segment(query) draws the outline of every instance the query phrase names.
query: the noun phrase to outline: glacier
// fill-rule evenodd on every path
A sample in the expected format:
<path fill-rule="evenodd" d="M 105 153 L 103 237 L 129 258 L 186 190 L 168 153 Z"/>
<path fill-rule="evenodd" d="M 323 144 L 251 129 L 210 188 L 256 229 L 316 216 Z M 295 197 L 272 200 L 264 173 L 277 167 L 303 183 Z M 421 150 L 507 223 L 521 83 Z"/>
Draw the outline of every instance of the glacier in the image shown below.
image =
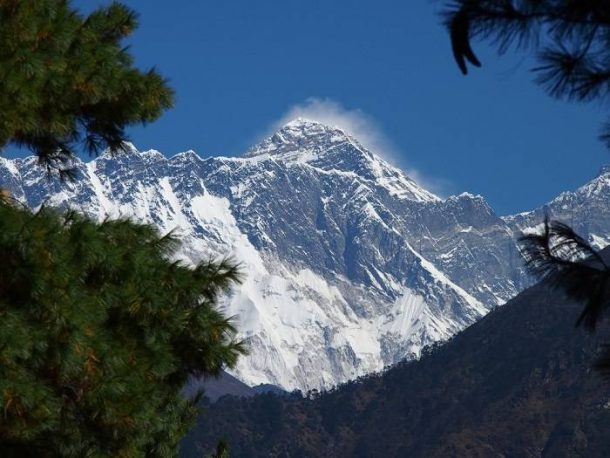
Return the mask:
<path fill-rule="evenodd" d="M 97 219 L 126 217 L 153 224 L 163 233 L 174 231 L 184 243 L 177 257 L 188 263 L 230 257 L 241 264 L 245 279 L 221 303 L 226 314 L 232 316 L 250 351 L 231 373 L 249 385 L 272 384 L 287 390 L 324 389 L 384 368 L 406 358 L 417 358 L 425 346 L 447 339 L 532 283 L 522 268 L 514 233 L 536 227 L 547 212 L 571 224 L 600 248 L 610 243 L 610 169 L 603 169 L 594 180 L 574 192 L 565 192 L 542 208 L 511 216 L 498 217 L 483 197 L 466 193 L 442 199 L 420 186 L 403 171 L 389 163 L 338 128 L 305 119 L 295 119 L 239 157 L 201 157 L 191 150 L 169 158 L 154 150 L 140 152 L 131 144 L 126 154 L 105 153 L 89 162 L 74 160 L 78 180 L 64 183 L 36 165 L 36 158 L 0 159 L 0 186 L 8 188 L 16 199 L 35 210 L 43 205 L 75 209 Z"/>

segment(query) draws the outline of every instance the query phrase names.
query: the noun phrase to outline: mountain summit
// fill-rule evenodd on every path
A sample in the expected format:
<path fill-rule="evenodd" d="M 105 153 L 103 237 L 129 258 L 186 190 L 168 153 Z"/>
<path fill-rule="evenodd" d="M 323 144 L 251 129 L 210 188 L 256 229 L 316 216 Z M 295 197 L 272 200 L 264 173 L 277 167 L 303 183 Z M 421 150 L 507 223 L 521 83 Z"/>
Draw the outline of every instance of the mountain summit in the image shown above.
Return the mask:
<path fill-rule="evenodd" d="M 442 201 L 341 130 L 300 118 L 286 125 L 241 157 L 201 158 L 191 151 L 168 158 L 156 151 L 111 156 L 105 155 L 87 163 L 78 161 L 75 165 L 79 178 L 75 183 L 49 179 L 44 170 L 36 167 L 36 158 L 0 160 L 0 184 L 31 209 L 46 205 L 75 209 L 97 218 L 127 216 L 156 225 L 164 233 L 173 229 L 184 240 L 180 258 L 193 264 L 203 259 L 232 256 L 243 265 L 245 280 L 224 303 L 227 314 L 236 317 L 236 324 L 250 348 L 250 354 L 241 360 L 232 375 L 251 385 L 272 384 L 288 390 L 326 388 L 419 355 L 425 346 L 448 338 L 520 292 L 530 281 L 523 271 L 513 236 L 514 231 L 540 224 L 542 209 L 506 218 L 497 217 L 484 198 L 465 193 Z M 605 209 L 610 197 L 610 188 L 599 179 L 572 193 L 564 193 L 547 206 L 560 219 L 580 214 L 577 229 L 602 247 L 610 241 L 610 224 Z"/>
<path fill-rule="evenodd" d="M 304 152 L 309 151 L 319 153 L 323 153 L 329 150 L 332 146 L 352 141 L 356 142 L 342 130 L 337 127 L 332 127 L 313 120 L 302 118 L 297 118 L 282 126 L 273 134 L 248 150 L 243 157 L 252 157 L 264 154 L 279 155 L 287 153 Z"/>
<path fill-rule="evenodd" d="M 243 157 L 250 158 L 270 158 L 290 164 L 306 164 L 319 170 L 333 174 L 346 173 L 368 180 L 375 186 L 383 188 L 396 197 L 421 202 L 440 201 L 440 198 L 418 185 L 401 170 L 389 164 L 378 155 L 371 152 L 355 139 L 337 127 L 331 127 L 319 122 L 302 118 L 297 118 L 283 126 L 275 133 L 247 151 Z"/>

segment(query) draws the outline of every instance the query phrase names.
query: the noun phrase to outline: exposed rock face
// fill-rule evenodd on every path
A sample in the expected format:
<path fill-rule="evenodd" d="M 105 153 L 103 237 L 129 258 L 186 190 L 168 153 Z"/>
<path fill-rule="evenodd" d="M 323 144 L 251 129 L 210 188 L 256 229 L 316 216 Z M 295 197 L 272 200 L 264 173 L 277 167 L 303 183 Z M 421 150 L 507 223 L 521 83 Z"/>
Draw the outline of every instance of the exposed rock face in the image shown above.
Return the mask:
<path fill-rule="evenodd" d="M 49 179 L 33 158 L 0 161 L 0 184 L 32 209 L 45 205 L 74 208 L 100 219 L 107 217 L 130 217 L 155 224 L 163 233 L 175 229 L 184 241 L 180 256 L 189 262 L 230 255 L 242 263 L 246 278 L 224 304 L 250 346 L 250 355 L 242 360 L 233 374 L 250 385 L 269 383 L 287 389 L 325 388 L 377 370 L 404 358 L 417 356 L 425 345 L 447 338 L 484 315 L 489 309 L 508 300 L 529 284 L 514 244 L 513 231 L 539 224 L 541 211 L 504 218 L 497 217 L 482 197 L 464 194 L 443 200 L 414 183 L 404 172 L 392 166 L 340 130 L 311 121 L 298 118 L 239 158 L 213 157 L 204 160 L 191 151 L 167 158 L 157 151 L 136 152 L 114 157 L 106 154 L 90 162 L 75 163 L 81 178 L 72 184 Z M 588 213 L 584 224 L 576 227 L 601 245 L 610 241 L 610 216 L 602 211 L 610 193 L 610 174 L 605 173 L 578 192 L 560 196 L 554 208 Z M 587 192 L 595 194 L 595 199 L 586 198 Z"/>

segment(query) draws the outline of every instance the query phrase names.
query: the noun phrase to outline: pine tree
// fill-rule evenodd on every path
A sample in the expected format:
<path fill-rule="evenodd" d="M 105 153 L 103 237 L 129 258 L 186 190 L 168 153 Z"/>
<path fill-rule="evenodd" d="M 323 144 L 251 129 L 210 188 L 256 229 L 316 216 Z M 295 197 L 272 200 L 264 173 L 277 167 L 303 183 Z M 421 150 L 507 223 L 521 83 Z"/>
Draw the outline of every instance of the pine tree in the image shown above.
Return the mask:
<path fill-rule="evenodd" d="M 67 0 L 0 0 L 0 123 L 0 148 L 12 144 L 31 149 L 46 167 L 61 170 L 69 170 L 70 161 L 80 146 L 94 155 L 107 146 L 113 151 L 120 151 L 126 138 L 125 127 L 135 123 L 146 123 L 157 119 L 173 102 L 173 93 L 163 78 L 154 70 L 142 72 L 134 67 L 132 57 L 121 42 L 137 28 L 136 14 L 125 6 L 115 2 L 84 17 L 77 13 Z"/>
<path fill-rule="evenodd" d="M 185 399 L 180 392 L 190 375 L 202 376 L 217 374 L 222 367 L 234 365 L 243 348 L 230 321 L 217 310 L 217 298 L 239 279 L 238 269 L 229 262 L 206 262 L 191 268 L 171 259 L 179 244 L 172 234 L 160 236 L 153 227 L 122 220 L 97 223 L 73 212 L 63 214 L 46 208 L 34 213 L 0 202 L 0 457 L 167 457 L 176 455 L 178 444 L 197 413 L 197 399 Z"/>

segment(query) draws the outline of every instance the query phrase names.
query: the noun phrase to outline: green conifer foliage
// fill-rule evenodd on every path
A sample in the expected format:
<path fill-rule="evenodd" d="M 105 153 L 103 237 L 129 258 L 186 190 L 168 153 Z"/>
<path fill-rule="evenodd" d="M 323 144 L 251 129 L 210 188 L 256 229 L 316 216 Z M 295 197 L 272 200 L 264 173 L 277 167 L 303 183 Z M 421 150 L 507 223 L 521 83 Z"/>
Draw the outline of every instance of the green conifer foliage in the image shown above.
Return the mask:
<path fill-rule="evenodd" d="M 79 15 L 66 0 L 0 0 L 0 122 L 0 148 L 11 143 L 31 149 L 45 166 L 59 169 L 66 168 L 77 146 L 81 145 L 92 154 L 106 147 L 118 152 L 126 139 L 124 127 L 136 123 L 146 123 L 157 119 L 173 102 L 173 93 L 163 78 L 154 70 L 142 72 L 134 67 L 132 57 L 120 42 L 137 28 L 136 13 L 119 3 L 98 9 L 85 18 Z"/>
<path fill-rule="evenodd" d="M 124 220 L 95 222 L 73 212 L 63 214 L 46 208 L 34 213 L 0 202 L 0 456 L 73 457 L 163 457 L 176 455 L 178 442 L 186 432 L 197 412 L 196 401 L 183 398 L 180 393 L 189 376 L 217 374 L 223 366 L 233 366 L 243 349 L 229 320 L 216 309 L 217 298 L 239 279 L 239 273 L 230 262 L 207 262 L 192 268 L 170 260 L 178 245 L 173 235 L 160 236 L 153 227 Z"/>

